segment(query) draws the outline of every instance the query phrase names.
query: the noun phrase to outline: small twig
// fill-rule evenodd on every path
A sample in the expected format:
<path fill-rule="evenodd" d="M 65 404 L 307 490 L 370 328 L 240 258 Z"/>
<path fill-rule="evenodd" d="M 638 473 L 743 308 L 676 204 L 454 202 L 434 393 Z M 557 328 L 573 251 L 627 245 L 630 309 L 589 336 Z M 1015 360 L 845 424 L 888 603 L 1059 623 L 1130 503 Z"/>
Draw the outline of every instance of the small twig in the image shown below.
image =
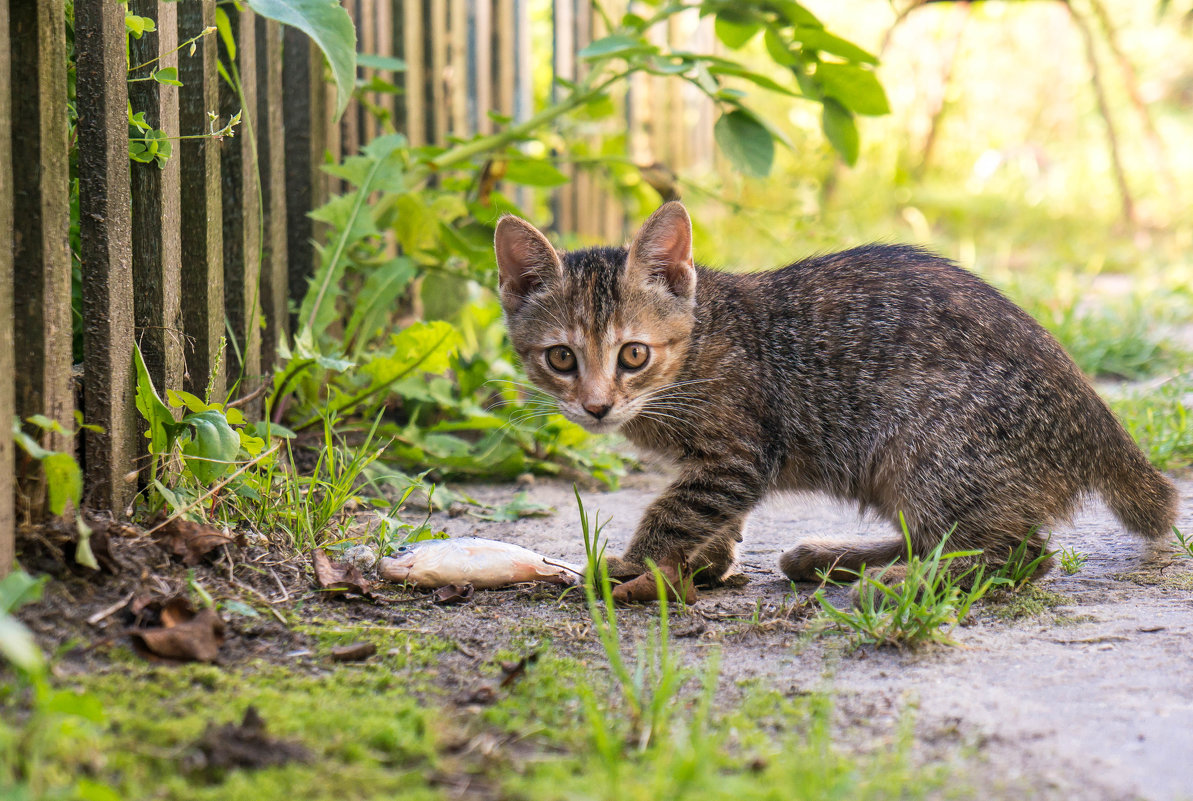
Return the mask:
<path fill-rule="evenodd" d="M 284 603 L 290 600 L 290 596 L 287 590 L 277 574 L 271 566 L 270 571 L 281 593 L 282 597 L 277 603 Z"/>
<path fill-rule="evenodd" d="M 94 626 L 100 622 L 118 611 L 127 605 L 133 599 L 135 592 L 130 592 L 124 597 L 111 605 L 100 610 L 85 620 L 88 624 Z"/>
<path fill-rule="evenodd" d="M 289 624 L 284 617 L 274 608 L 273 604 L 263 593 L 244 583 L 234 577 L 231 581 L 238 588 L 253 595 L 265 604 L 269 612 L 283 625 L 289 628 Z"/>
<path fill-rule="evenodd" d="M 254 391 L 233 401 L 226 404 L 224 408 L 236 408 L 250 403 L 265 394 L 269 387 L 269 383 L 265 382 Z"/>
<path fill-rule="evenodd" d="M 244 464 L 230 475 L 218 483 L 205 493 L 190 503 L 180 508 L 160 523 L 144 533 L 147 536 L 152 535 L 173 521 L 180 518 L 184 514 L 197 507 L 214 495 L 243 473 L 250 467 L 276 452 L 280 447 L 280 443 L 263 452 Z"/>

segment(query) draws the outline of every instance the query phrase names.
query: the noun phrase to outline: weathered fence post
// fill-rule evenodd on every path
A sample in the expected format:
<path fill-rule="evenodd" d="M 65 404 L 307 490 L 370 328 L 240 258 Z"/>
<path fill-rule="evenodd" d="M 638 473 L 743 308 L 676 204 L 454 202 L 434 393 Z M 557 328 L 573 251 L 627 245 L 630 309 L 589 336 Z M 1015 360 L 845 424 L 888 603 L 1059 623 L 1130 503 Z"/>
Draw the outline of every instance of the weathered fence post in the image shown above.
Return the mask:
<path fill-rule="evenodd" d="M 190 391 L 202 397 L 210 380 L 214 398 L 222 398 L 224 391 L 224 366 L 219 348 L 224 329 L 224 281 L 222 259 L 222 225 L 219 140 L 209 137 L 181 139 L 178 150 L 181 166 L 181 179 L 185 201 L 181 206 L 182 282 L 182 318 L 186 339 L 186 372 L 184 385 Z M 215 35 L 202 35 L 194 52 L 179 60 L 181 136 L 193 136 L 210 131 L 209 112 L 218 112 L 217 44 Z M 178 5 L 179 38 L 183 41 L 199 35 L 215 23 L 215 0 L 191 0 Z"/>
<path fill-rule="evenodd" d="M 161 167 L 156 163 L 135 163 L 131 165 L 132 199 L 133 273 L 135 334 L 151 377 L 159 393 L 183 387 L 183 327 L 181 316 L 180 154 L 176 152 Z M 131 65 L 153 64 L 134 71 L 133 78 L 143 78 L 153 69 L 177 68 L 179 63 L 178 47 L 177 3 L 161 0 L 130 0 L 130 12 L 155 19 L 156 30 L 130 42 Z M 179 134 L 179 88 L 152 80 L 137 80 L 128 86 L 133 113 L 143 112 L 147 123 L 175 141 Z"/>
<path fill-rule="evenodd" d="M 15 535 L 14 502 L 15 494 L 14 449 L 10 423 L 14 413 L 13 276 L 12 248 L 10 244 L 13 240 L 13 194 L 10 151 L 11 110 L 10 92 L 3 88 L 10 86 L 9 16 L 7 3 L 0 1 L 0 578 L 12 570 L 15 557 Z"/>
<path fill-rule="evenodd" d="M 288 307 L 288 280 L 285 173 L 286 169 L 284 148 L 282 68 L 282 29 L 279 23 L 258 17 L 256 23 L 258 104 L 254 124 L 257 136 L 257 151 L 263 218 L 261 247 L 262 255 L 260 284 L 261 304 L 266 324 L 261 336 L 262 367 L 267 370 L 275 364 L 278 343 L 285 340 L 289 322 Z"/>
<path fill-rule="evenodd" d="M 132 495 L 133 486 L 122 479 L 133 463 L 136 428 L 133 369 L 133 322 L 131 210 L 127 112 L 127 73 L 125 63 L 125 14 L 122 6 L 107 0 L 75 0 L 75 32 L 78 126 L 80 224 L 84 333 L 84 411 L 86 422 L 102 427 L 102 432 L 87 431 L 85 441 L 87 489 L 90 503 L 102 509 L 124 510 Z"/>
<path fill-rule="evenodd" d="M 232 382 L 241 381 L 241 392 L 254 390 L 261 374 L 259 313 L 260 302 L 261 222 L 255 136 L 256 132 L 257 76 L 254 12 L 227 6 L 226 11 L 235 48 L 231 52 L 221 36 L 219 43 L 220 58 L 234 79 L 239 78 L 240 92 L 226 81 L 220 81 L 220 108 L 221 120 L 242 112 L 242 122 L 234 137 L 221 145 L 224 293 L 225 309 L 232 340 L 229 344 L 227 374 Z M 256 417 L 255 405 L 246 411 Z"/>
<path fill-rule="evenodd" d="M 283 39 L 283 115 L 285 131 L 285 174 L 290 296 L 300 302 L 315 268 L 316 254 L 314 246 L 315 227 L 307 212 L 323 204 L 326 197 L 326 185 L 319 167 L 322 162 L 325 145 L 327 105 L 322 78 L 323 61 L 321 54 L 303 32 L 286 26 Z"/>
<path fill-rule="evenodd" d="M 13 136 L 11 148 L 14 210 L 13 247 L 14 281 L 13 308 L 16 412 L 23 418 L 39 413 L 73 428 L 71 301 L 71 259 L 68 240 L 69 224 L 68 145 L 64 0 L 9 0 L 11 79 L 5 87 L 20 87 L 11 94 L 11 114 L 3 120 L 19 126 L 20 136 Z M 44 512 L 44 482 L 39 465 L 25 461 L 20 472 L 23 497 L 30 513 L 38 517 Z M 74 445 L 69 437 L 50 433 L 43 438 L 47 448 L 69 452 Z"/>

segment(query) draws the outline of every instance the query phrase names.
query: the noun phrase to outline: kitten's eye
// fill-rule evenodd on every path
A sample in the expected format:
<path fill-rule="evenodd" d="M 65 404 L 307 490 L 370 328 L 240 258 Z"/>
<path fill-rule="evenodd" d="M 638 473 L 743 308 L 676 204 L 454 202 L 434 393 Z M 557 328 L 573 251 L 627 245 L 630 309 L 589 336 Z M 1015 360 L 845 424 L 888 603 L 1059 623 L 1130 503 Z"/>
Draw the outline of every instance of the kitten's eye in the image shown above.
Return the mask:
<path fill-rule="evenodd" d="M 555 370 L 562 373 L 566 373 L 574 371 L 577 363 L 574 353 L 568 348 L 564 346 L 553 346 L 546 351 L 547 363 Z"/>
<path fill-rule="evenodd" d="M 648 360 L 650 352 L 648 347 L 641 343 L 628 343 L 622 347 L 617 360 L 622 368 L 629 370 L 635 370 L 644 366 Z"/>

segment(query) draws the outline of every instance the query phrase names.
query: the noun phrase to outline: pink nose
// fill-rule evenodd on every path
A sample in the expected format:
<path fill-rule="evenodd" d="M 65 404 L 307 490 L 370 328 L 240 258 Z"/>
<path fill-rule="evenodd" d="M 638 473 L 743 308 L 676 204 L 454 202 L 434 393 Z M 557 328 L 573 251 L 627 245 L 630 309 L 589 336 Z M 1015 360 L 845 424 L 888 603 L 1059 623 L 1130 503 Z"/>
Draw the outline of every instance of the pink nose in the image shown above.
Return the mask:
<path fill-rule="evenodd" d="M 586 403 L 584 406 L 585 410 L 596 419 L 599 421 L 608 413 L 611 408 L 611 404 L 590 404 Z"/>

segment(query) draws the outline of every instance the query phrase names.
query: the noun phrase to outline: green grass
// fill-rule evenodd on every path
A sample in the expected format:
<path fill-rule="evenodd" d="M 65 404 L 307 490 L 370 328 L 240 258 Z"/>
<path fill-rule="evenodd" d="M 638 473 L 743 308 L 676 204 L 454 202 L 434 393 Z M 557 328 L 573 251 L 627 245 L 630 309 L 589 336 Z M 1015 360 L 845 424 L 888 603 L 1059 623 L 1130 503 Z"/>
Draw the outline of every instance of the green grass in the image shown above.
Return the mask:
<path fill-rule="evenodd" d="M 1177 528 L 1173 527 L 1174 537 L 1173 543 L 1180 553 L 1192 559 L 1193 559 L 1193 537 L 1184 534 Z"/>
<path fill-rule="evenodd" d="M 834 626 L 839 630 L 850 633 L 863 643 L 915 648 L 928 643 L 955 644 L 948 635 L 967 616 L 972 605 L 986 593 L 998 580 L 984 578 L 982 566 L 974 565 L 960 570 L 953 563 L 978 555 L 981 551 L 946 552 L 947 535 L 926 558 L 912 554 L 906 522 L 901 519 L 908 548 L 908 558 L 905 564 L 891 565 L 876 571 L 861 571 L 854 591 L 854 605 L 850 608 L 838 608 L 828 601 L 822 588 L 813 595 L 821 609 L 821 617 L 816 626 L 824 630 Z M 905 575 L 899 579 L 894 572 L 905 568 Z"/>
<path fill-rule="evenodd" d="M 1177 380 L 1169 381 L 1154 389 L 1135 393 L 1111 401 L 1111 406 L 1126 428 L 1148 457 L 1158 468 L 1168 470 L 1186 467 L 1193 463 L 1193 430 L 1185 398 L 1193 389 L 1193 384 L 1187 376 Z"/>
<path fill-rule="evenodd" d="M 1068 575 L 1073 575 L 1080 571 L 1087 559 L 1086 555 L 1073 548 L 1064 548 L 1058 553 L 1063 571 Z"/>

